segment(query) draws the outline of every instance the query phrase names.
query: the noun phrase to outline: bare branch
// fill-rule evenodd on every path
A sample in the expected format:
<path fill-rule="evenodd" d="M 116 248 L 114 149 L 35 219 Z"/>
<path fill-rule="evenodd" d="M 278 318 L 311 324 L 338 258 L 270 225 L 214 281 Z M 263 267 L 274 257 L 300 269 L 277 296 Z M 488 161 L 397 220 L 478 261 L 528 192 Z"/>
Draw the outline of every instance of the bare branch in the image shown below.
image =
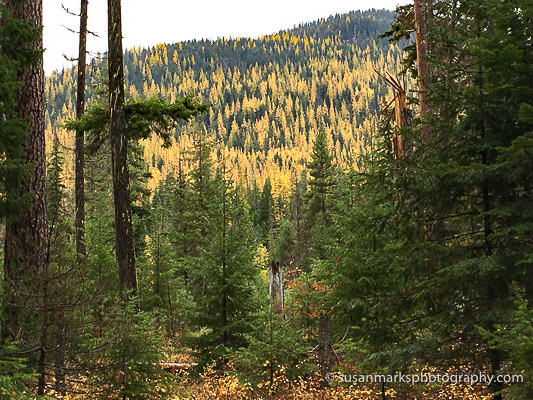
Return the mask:
<path fill-rule="evenodd" d="M 64 52 L 63 54 L 63 58 L 68 61 L 71 62 L 77 61 L 79 59 L 72 57 L 68 57 Z"/>
<path fill-rule="evenodd" d="M 71 11 L 66 7 L 65 6 L 62 2 L 61 5 L 62 8 L 67 14 L 75 16 L 80 17 L 80 15 L 81 14 L 75 13 Z"/>
<path fill-rule="evenodd" d="M 93 36 L 94 37 L 101 38 L 101 36 L 95 32 L 94 32 L 87 30 L 87 33 Z"/>
<path fill-rule="evenodd" d="M 61 26 L 70 32 L 76 34 L 76 35 L 80 33 L 79 32 L 72 29 L 64 25 Z"/>

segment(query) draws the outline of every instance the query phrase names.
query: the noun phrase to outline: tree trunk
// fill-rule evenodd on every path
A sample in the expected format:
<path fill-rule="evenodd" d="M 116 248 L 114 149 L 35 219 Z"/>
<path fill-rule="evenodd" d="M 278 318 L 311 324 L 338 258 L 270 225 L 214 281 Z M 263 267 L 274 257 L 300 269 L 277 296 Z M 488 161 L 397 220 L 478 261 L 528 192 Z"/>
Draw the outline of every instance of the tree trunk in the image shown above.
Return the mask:
<path fill-rule="evenodd" d="M 49 289 L 49 283 L 47 278 L 45 278 L 42 283 L 43 287 L 39 293 L 42 293 L 43 303 L 42 319 L 39 354 L 37 370 L 38 374 L 37 394 L 40 396 L 45 396 L 47 372 L 46 368 L 47 364 L 48 340 L 48 332 L 50 325 L 49 312 L 50 308 Z"/>
<path fill-rule="evenodd" d="M 18 79 L 23 85 L 15 93 L 18 115 L 23 118 L 28 118 L 28 132 L 24 144 L 26 160 L 31 167 L 28 180 L 23 184 L 23 193 L 34 193 L 33 201 L 29 210 L 17 221 L 7 221 L 6 228 L 4 262 L 4 273 L 6 297 L 5 320 L 2 331 L 3 340 L 18 340 L 28 336 L 26 325 L 29 321 L 39 317 L 36 313 L 35 309 L 45 309 L 40 316 L 44 322 L 40 329 L 46 324 L 46 307 L 43 307 L 48 276 L 48 241 L 46 185 L 45 135 L 44 100 L 44 71 L 41 57 L 37 65 L 25 67 L 18 71 Z M 42 26 L 42 0 L 4 1 L 8 10 L 14 18 L 38 26 Z M 46 342 L 46 330 L 42 328 L 39 346 L 41 351 L 40 359 L 44 354 L 44 342 Z M 34 49 L 39 50 L 43 49 L 42 34 L 39 39 L 31 44 Z M 29 343 L 25 340 L 28 346 L 35 346 L 35 342 Z"/>
<path fill-rule="evenodd" d="M 112 161 L 112 171 L 115 219 L 116 255 L 118 263 L 120 290 L 124 296 L 136 293 L 137 288 L 133 242 L 133 235 L 131 211 L 129 173 L 127 161 L 128 143 L 124 110 L 124 75 L 121 18 L 121 0 L 108 0 L 108 25 L 109 67 L 109 96 L 111 117 L 110 126 Z"/>
<path fill-rule="evenodd" d="M 328 376 L 331 372 L 334 360 L 333 355 L 333 349 L 331 341 L 331 318 L 329 314 L 322 313 L 319 317 L 319 329 L 318 336 L 319 334 L 318 355 L 318 363 L 320 367 L 320 372 L 322 380 L 322 386 L 326 386 L 328 383 Z"/>
<path fill-rule="evenodd" d="M 85 238 L 85 193 L 84 170 L 85 159 L 84 150 L 84 131 L 76 131 L 75 150 L 75 214 L 76 246 L 78 264 L 82 262 L 86 255 Z M 76 118 L 82 118 L 85 108 L 85 91 L 86 69 L 86 49 L 87 29 L 88 7 L 88 0 L 81 0 L 80 17 L 79 47 L 78 66 L 77 89 Z"/>
<path fill-rule="evenodd" d="M 419 94 L 420 116 L 421 118 L 425 116 L 429 109 L 426 97 L 426 84 L 429 77 L 429 66 L 425 57 L 428 55 L 427 34 L 428 33 L 427 26 L 427 19 L 426 0 L 414 0 L 415 27 L 416 33 L 416 40 L 417 60 L 419 81 Z"/>
<path fill-rule="evenodd" d="M 282 314 L 283 312 L 284 301 L 282 269 L 280 263 L 273 261 L 270 266 L 269 271 L 269 292 L 273 307 L 275 312 Z"/>

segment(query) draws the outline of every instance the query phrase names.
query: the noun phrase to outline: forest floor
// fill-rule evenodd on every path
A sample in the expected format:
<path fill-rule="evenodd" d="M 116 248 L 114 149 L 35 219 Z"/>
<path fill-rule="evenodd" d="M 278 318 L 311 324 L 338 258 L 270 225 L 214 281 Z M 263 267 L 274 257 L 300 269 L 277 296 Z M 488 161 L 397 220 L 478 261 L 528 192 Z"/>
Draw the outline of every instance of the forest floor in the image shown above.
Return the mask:
<path fill-rule="evenodd" d="M 202 379 L 186 378 L 182 383 L 182 388 L 172 400 L 184 400 L 188 399 L 205 400 L 225 399 L 230 400 L 271 400 L 275 399 L 286 400 L 308 399 L 313 400 L 451 400 L 488 400 L 492 398 L 482 387 L 474 387 L 467 385 L 444 385 L 429 387 L 406 388 L 400 392 L 390 389 L 386 390 L 384 398 L 380 384 L 373 388 L 363 388 L 358 385 L 342 385 L 338 383 L 333 383 L 323 389 L 317 377 L 294 381 L 290 381 L 283 376 L 276 377 L 273 384 L 267 381 L 253 387 L 248 384 L 243 384 L 236 376 L 229 373 L 222 373 L 215 371 L 209 371 L 200 378 Z"/>
<path fill-rule="evenodd" d="M 386 389 L 384 394 L 380 384 L 364 387 L 358 384 L 352 384 L 340 383 L 342 375 L 336 373 L 330 384 L 326 387 L 322 387 L 317 373 L 304 379 L 289 380 L 282 372 L 274 377 L 273 383 L 268 379 L 253 386 L 238 379 L 238 371 L 228 369 L 223 371 L 212 368 L 208 368 L 199 376 L 190 369 L 183 368 L 183 364 L 191 363 L 190 358 L 179 360 L 180 365 L 177 369 L 167 368 L 175 377 L 165 399 L 172 400 L 288 400 L 306 399 L 311 400 L 463 400 L 490 400 L 492 397 L 483 385 L 451 385 L 447 384 L 406 386 L 400 389 Z M 88 386 L 84 377 L 78 377 L 70 383 L 69 393 L 75 393 L 63 397 L 48 393 L 53 398 L 65 400 L 86 400 L 94 398 L 87 394 Z M 176 363 L 176 359 L 168 362 Z"/>

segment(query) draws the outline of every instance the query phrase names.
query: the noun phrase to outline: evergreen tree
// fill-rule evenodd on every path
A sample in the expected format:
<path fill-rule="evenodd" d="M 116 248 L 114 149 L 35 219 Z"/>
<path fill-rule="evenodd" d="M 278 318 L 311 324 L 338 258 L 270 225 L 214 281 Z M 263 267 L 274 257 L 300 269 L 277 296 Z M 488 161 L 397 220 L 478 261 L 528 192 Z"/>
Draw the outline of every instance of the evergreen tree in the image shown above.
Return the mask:
<path fill-rule="evenodd" d="M 526 2 L 517 5 L 482 0 L 457 4 L 440 2 L 438 8 L 428 9 L 428 35 L 432 79 L 426 86 L 429 110 L 423 121 L 415 121 L 415 128 L 404 128 L 403 132 L 412 147 L 400 158 L 395 158 L 390 151 L 391 132 L 385 132 L 384 139 L 360 174 L 355 174 L 354 189 L 340 206 L 341 217 L 337 215 L 340 247 L 332 250 L 332 271 L 341 275 L 331 275 L 332 282 L 347 282 L 335 287 L 340 297 L 359 292 L 359 301 L 343 303 L 352 309 L 352 320 L 358 322 L 360 338 L 369 352 L 365 358 L 372 361 L 374 368 L 413 368 L 413 359 L 445 370 L 453 364 L 473 363 L 495 375 L 504 366 L 506 354 L 489 344 L 479 332 L 478 326 L 490 333 L 507 324 L 513 308 L 513 290 L 527 291 L 531 230 L 518 217 L 529 204 L 529 185 L 522 180 L 527 174 L 528 125 L 523 119 L 533 88 L 530 74 L 525 73 L 532 58 L 523 32 L 530 30 L 525 15 L 532 10 Z M 502 385 L 494 382 L 491 388 L 495 399 L 501 399 Z"/>
<path fill-rule="evenodd" d="M 291 267 L 296 257 L 295 251 L 297 237 L 296 236 L 296 232 L 292 223 L 284 217 L 279 222 L 274 235 L 271 245 L 270 252 L 272 260 L 280 263 L 283 268 L 287 268 Z"/>
<path fill-rule="evenodd" d="M 124 74 L 122 36 L 121 0 L 108 0 L 108 27 L 109 67 L 109 104 L 110 114 L 109 133 L 110 137 L 113 185 L 113 195 L 115 211 L 115 225 L 116 233 L 115 242 L 121 292 L 123 296 L 127 297 L 128 293 L 135 294 L 137 289 L 133 235 L 129 169 L 127 161 L 128 149 L 127 124 L 124 109 L 125 96 L 124 89 Z M 81 130 L 77 129 L 78 135 Z"/>
<path fill-rule="evenodd" d="M 149 256 L 146 261 L 149 265 L 141 270 L 140 277 L 141 298 L 144 308 L 153 312 L 157 318 L 165 318 L 160 324 L 164 322 L 169 336 L 179 333 L 187 335 L 187 327 L 194 309 L 194 302 L 191 294 L 189 273 L 190 269 L 188 263 L 199 250 L 193 234 L 188 234 L 196 229 L 192 223 L 193 206 L 189 202 L 192 196 L 190 187 L 184 185 L 185 181 L 170 174 L 154 193 L 152 204 L 151 218 L 149 234 L 150 238 L 145 252 Z"/>
<path fill-rule="evenodd" d="M 148 181 L 152 176 L 148 169 L 148 164 L 143 160 L 144 147 L 136 143 L 132 143 L 129 147 L 128 162 L 130 170 L 131 186 L 131 194 L 132 202 L 131 207 L 135 256 L 140 257 L 146 245 L 145 238 L 150 228 L 150 198 L 151 192 L 147 187 Z"/>
<path fill-rule="evenodd" d="M 160 332 L 154 331 L 154 325 L 150 314 L 137 309 L 137 301 L 128 301 L 127 304 L 114 304 L 113 308 L 108 308 L 99 335 L 85 335 L 84 342 L 87 347 L 79 355 L 80 361 L 86 366 L 89 386 L 88 391 L 90 396 L 109 399 L 167 399 L 170 391 L 170 376 L 161 366 L 163 342 Z"/>
<path fill-rule="evenodd" d="M 16 220 L 26 213 L 31 204 L 31 193 L 23 193 L 23 183 L 27 180 L 29 173 L 24 146 L 25 138 L 28 133 L 27 121 L 18 115 L 15 100 L 15 91 L 22 85 L 17 80 L 17 71 L 21 66 L 30 64 L 36 61 L 38 54 L 29 45 L 37 36 L 37 31 L 29 25 L 10 17 L 3 4 L 0 4 L 0 14 L 2 18 L 0 25 L 0 132 L 0 151 L 2 158 L 0 165 L 0 222 L 5 223 L 7 219 Z M 18 355 L 17 344 L 12 342 L 13 336 L 8 332 L 4 320 L 4 311 L 13 312 L 4 308 L 17 306 L 3 301 L 11 291 L 21 289 L 14 287 L 7 287 L 14 282 L 3 281 L 0 290 L 2 298 L 2 307 L 0 311 L 0 316 L 2 323 L 2 337 L 0 341 L 0 399 L 4 400 L 13 399 L 21 400 L 30 398 L 26 384 L 36 378 L 26 368 L 27 360 Z M 14 300 L 14 295 L 9 297 Z"/>
<path fill-rule="evenodd" d="M 229 350 L 244 346 L 243 333 L 249 331 L 253 313 L 257 310 L 255 293 L 257 285 L 258 271 L 253 259 L 254 247 L 251 222 L 248 217 L 249 213 L 243 198 L 228 179 L 223 158 L 214 176 L 206 159 L 201 165 L 200 158 L 205 152 L 198 148 L 196 152 L 198 168 L 192 175 L 196 196 L 202 196 L 195 201 L 202 207 L 202 217 L 195 228 L 202 233 L 197 255 L 189 259 L 195 264 L 190 271 L 191 289 L 197 310 L 193 318 L 194 325 L 205 328 L 205 332 L 192 341 L 201 354 L 202 364 L 211 359 L 220 360 L 226 358 Z M 200 166 L 204 168 L 201 176 Z"/>
<path fill-rule="evenodd" d="M 232 360 L 238 367 L 241 376 L 246 380 L 255 384 L 268 381 L 270 385 L 270 395 L 280 395 L 282 390 L 276 390 L 275 383 L 279 377 L 286 377 L 292 381 L 309 374 L 313 370 L 313 366 L 308 357 L 308 349 L 300 330 L 294 326 L 280 314 L 275 312 L 273 307 L 269 306 L 259 313 L 253 324 L 251 332 L 245 335 L 248 345 L 235 352 Z"/>
<path fill-rule="evenodd" d="M 77 131 L 75 141 L 75 198 L 76 208 L 75 213 L 76 243 L 76 247 L 78 255 L 78 263 L 86 256 L 85 239 L 85 142 L 85 132 L 81 131 Z M 80 21 L 79 42 L 78 63 L 77 68 L 78 72 L 76 102 L 76 117 L 81 118 L 85 111 L 86 62 L 87 44 L 88 0 L 81 0 L 80 11 Z"/>
<path fill-rule="evenodd" d="M 32 198 L 31 207 L 23 211 L 17 209 L 18 219 L 7 219 L 5 241 L 4 266 L 4 288 L 7 295 L 2 334 L 2 339 L 6 341 L 15 340 L 31 349 L 30 353 L 38 352 L 38 394 L 44 395 L 46 376 L 46 349 L 49 324 L 48 289 L 48 248 L 49 244 L 47 220 L 46 189 L 44 74 L 42 58 L 43 47 L 41 26 L 42 16 L 42 0 L 37 0 L 2 2 L 2 32 L 8 35 L 2 39 L 1 48 L 2 58 L 6 57 L 1 66 L 3 76 L 2 95 L 7 101 L 1 106 L 5 114 L 0 117 L 10 133 L 14 134 L 12 139 L 2 141 L 10 158 L 2 167 L 8 166 L 8 183 L 5 194 L 16 195 L 5 204 L 12 206 Z M 18 145 L 24 120 L 27 124 L 23 147 L 25 162 L 21 163 Z M 26 296 L 33 291 L 38 292 L 37 301 L 30 301 Z M 21 169 L 26 164 L 31 165 L 28 175 L 21 175 Z M 21 178 L 25 178 L 22 187 L 17 187 Z M 17 83 L 13 87 L 13 79 L 16 75 Z M 36 314 L 36 308 L 43 311 Z M 18 22 L 10 23 L 11 18 Z M 20 50 L 22 55 L 15 55 Z"/>
<path fill-rule="evenodd" d="M 307 194 L 309 203 L 307 211 L 308 214 L 307 219 L 311 238 L 312 256 L 321 259 L 325 257 L 325 247 L 327 244 L 327 230 L 331 225 L 331 217 L 330 212 L 332 199 L 331 198 L 334 185 L 335 173 L 333 162 L 333 158 L 328 147 L 325 131 L 321 129 L 316 138 L 311 156 L 311 160 L 308 164 L 310 178 L 308 183 L 309 189 Z"/>
<path fill-rule="evenodd" d="M 309 270 L 309 227 L 307 223 L 306 207 L 307 207 L 306 197 L 307 191 L 307 171 L 303 170 L 299 179 L 295 179 L 294 186 L 292 193 L 290 204 L 290 213 L 295 232 L 294 262 L 296 267 L 303 270 Z"/>
<path fill-rule="evenodd" d="M 72 310 L 76 305 L 77 286 L 81 284 L 80 275 L 80 265 L 75 261 L 72 244 L 70 238 L 73 233 L 70 218 L 71 213 L 67 201 L 67 193 L 64 183 L 64 156 L 57 138 L 53 144 L 48 163 L 47 180 L 49 227 L 50 246 L 49 251 L 50 273 L 50 292 L 54 301 L 50 306 L 53 310 L 52 314 L 51 333 L 54 338 L 53 352 L 54 360 L 55 390 L 59 393 L 65 395 L 66 383 L 65 363 L 67 359 L 67 349 L 74 335 L 74 329 L 67 331 L 67 326 L 75 325 L 75 319 Z"/>
<path fill-rule="evenodd" d="M 7 216 L 13 219 L 21 216 L 29 206 L 31 194 L 22 194 L 22 185 L 27 177 L 28 171 L 25 160 L 24 141 L 28 128 L 25 120 L 16 113 L 15 91 L 21 84 L 17 80 L 17 70 L 22 66 L 35 61 L 36 55 L 28 45 L 30 41 L 34 40 L 36 32 L 24 23 L 11 18 L 3 6 L 0 10 L 3 20 L 0 26 L 0 99 L 0 130 L 5 133 L 0 137 L 0 151 L 4 156 L 0 165 L 0 191 L 2 195 L 0 201 L 0 218 L 4 223 Z"/>

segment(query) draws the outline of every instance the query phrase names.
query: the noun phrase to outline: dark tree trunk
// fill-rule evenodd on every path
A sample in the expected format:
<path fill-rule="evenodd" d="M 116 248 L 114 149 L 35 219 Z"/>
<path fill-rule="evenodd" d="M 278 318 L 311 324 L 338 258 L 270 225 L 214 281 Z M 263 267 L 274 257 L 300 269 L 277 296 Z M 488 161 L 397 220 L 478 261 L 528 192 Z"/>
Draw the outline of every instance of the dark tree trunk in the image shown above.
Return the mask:
<path fill-rule="evenodd" d="M 424 58 L 428 55 L 427 33 L 427 17 L 426 0 L 414 0 L 415 25 L 416 35 L 416 41 L 417 59 L 419 82 L 419 92 L 420 115 L 421 119 L 428 112 L 429 108 L 426 98 L 426 92 L 425 94 L 427 80 L 429 79 L 429 66 L 427 60 Z"/>
<path fill-rule="evenodd" d="M 129 174 L 127 161 L 128 143 L 124 110 L 124 75 L 121 18 L 121 0 L 108 0 L 108 25 L 109 67 L 109 96 L 111 117 L 110 126 L 112 161 L 112 171 L 115 217 L 116 249 L 116 255 L 118 263 L 120 288 L 123 295 L 127 293 L 135 294 L 137 288 L 133 242 L 133 235 L 131 211 Z"/>
<path fill-rule="evenodd" d="M 319 328 L 318 361 L 320 368 L 320 372 L 322 380 L 322 386 L 326 386 L 328 382 L 328 376 L 331 372 L 334 360 L 333 349 L 331 341 L 331 318 L 329 314 L 322 313 L 319 317 Z"/>
<path fill-rule="evenodd" d="M 84 150 L 84 131 L 77 131 L 75 143 L 75 206 L 76 210 L 75 219 L 76 241 L 76 247 L 78 263 L 82 262 L 86 255 L 85 238 L 85 193 L 84 170 L 85 159 Z M 84 113 L 85 107 L 85 91 L 86 69 L 86 47 L 87 29 L 88 7 L 88 0 L 81 0 L 80 17 L 79 47 L 78 66 L 77 89 L 76 116 L 80 119 Z"/>
<path fill-rule="evenodd" d="M 23 86 L 15 93 L 15 97 L 19 116 L 29 119 L 29 132 L 25 139 L 26 160 L 31 166 L 30 176 L 23 189 L 25 193 L 30 192 L 34 193 L 33 203 L 28 212 L 18 221 L 8 221 L 6 225 L 5 250 L 5 261 L 4 265 L 6 285 L 8 289 L 8 305 L 6 309 L 6 319 L 4 329 L 7 338 L 18 339 L 23 332 L 24 317 L 20 310 L 22 303 L 17 292 L 20 285 L 26 280 L 32 280 L 37 277 L 38 282 L 46 279 L 48 271 L 48 239 L 46 193 L 45 125 L 44 112 L 44 72 L 41 58 L 39 65 L 22 68 L 18 73 L 18 80 L 23 82 Z M 5 3 L 14 18 L 33 23 L 38 26 L 42 26 L 42 0 L 28 0 L 20 2 L 10 1 Z M 42 49 L 42 35 L 40 40 L 32 44 L 35 49 Z"/>
<path fill-rule="evenodd" d="M 45 373 L 48 318 L 48 239 L 46 185 L 45 132 L 44 104 L 44 73 L 42 56 L 37 65 L 25 67 L 18 71 L 18 80 L 24 84 L 15 93 L 18 115 L 28 119 L 28 133 L 25 139 L 26 160 L 31 167 L 28 181 L 24 183 L 23 191 L 34 193 L 33 202 L 27 213 L 19 221 L 8 221 L 6 225 L 4 273 L 6 294 L 5 321 L 3 328 L 3 339 L 30 339 L 26 325 L 29 321 L 43 319 L 40 327 L 39 344 L 38 371 L 40 375 L 38 383 L 38 394 L 43 394 L 45 386 Z M 42 0 L 5 1 L 8 10 L 14 18 L 41 27 L 42 23 Z M 43 50 L 42 33 L 38 40 L 32 43 L 32 47 L 37 50 Z M 39 316 L 35 309 L 42 309 Z"/>

